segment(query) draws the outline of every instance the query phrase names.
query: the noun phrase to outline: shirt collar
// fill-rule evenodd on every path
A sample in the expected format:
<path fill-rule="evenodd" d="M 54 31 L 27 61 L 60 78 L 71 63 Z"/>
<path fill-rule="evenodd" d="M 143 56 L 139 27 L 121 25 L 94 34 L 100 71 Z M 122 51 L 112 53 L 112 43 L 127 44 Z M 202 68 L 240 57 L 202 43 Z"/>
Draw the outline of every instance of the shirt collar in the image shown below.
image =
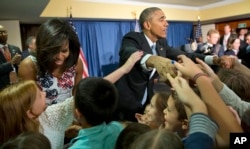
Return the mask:
<path fill-rule="evenodd" d="M 9 45 L 5 44 L 7 45 L 0 44 L 0 48 L 3 48 L 5 45 L 7 47 Z"/>
<path fill-rule="evenodd" d="M 145 37 L 150 47 L 151 47 L 157 43 L 153 43 L 146 35 L 145 33 L 144 35 Z"/>
<path fill-rule="evenodd" d="M 210 47 L 213 47 L 213 44 L 209 43 L 206 44 Z"/>

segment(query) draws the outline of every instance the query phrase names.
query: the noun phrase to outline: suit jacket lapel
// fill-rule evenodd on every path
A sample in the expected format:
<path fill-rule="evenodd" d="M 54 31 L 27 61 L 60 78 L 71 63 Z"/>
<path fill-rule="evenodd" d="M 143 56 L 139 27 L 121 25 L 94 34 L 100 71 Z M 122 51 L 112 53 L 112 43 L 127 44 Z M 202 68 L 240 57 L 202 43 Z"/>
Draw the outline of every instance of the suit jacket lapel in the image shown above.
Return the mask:
<path fill-rule="evenodd" d="M 142 33 L 141 32 L 142 40 L 142 45 L 141 43 L 142 50 L 150 54 L 153 54 L 151 47 L 150 47 L 144 34 Z"/>

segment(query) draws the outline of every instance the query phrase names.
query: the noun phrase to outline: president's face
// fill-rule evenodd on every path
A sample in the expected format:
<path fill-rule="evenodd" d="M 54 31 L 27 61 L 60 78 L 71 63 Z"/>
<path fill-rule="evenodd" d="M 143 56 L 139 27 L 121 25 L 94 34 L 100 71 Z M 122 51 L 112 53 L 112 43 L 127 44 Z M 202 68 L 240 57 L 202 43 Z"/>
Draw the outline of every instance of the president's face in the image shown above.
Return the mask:
<path fill-rule="evenodd" d="M 162 38 L 166 38 L 166 35 L 168 26 L 168 22 L 166 21 L 166 17 L 163 12 L 164 11 L 158 10 L 156 10 L 151 16 L 151 17 L 148 22 L 149 22 L 149 29 L 151 34 L 153 38 L 158 39 Z"/>

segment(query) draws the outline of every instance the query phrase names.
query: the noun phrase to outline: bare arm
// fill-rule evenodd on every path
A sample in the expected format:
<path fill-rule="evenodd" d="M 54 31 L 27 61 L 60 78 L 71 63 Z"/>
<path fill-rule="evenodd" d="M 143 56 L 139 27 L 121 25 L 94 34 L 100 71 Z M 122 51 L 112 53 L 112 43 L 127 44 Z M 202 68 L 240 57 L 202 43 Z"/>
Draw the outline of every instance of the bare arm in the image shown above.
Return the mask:
<path fill-rule="evenodd" d="M 83 64 L 81 59 L 79 58 L 78 57 L 78 61 L 76 65 L 76 66 L 75 70 L 76 68 L 76 73 L 74 87 L 72 93 L 74 97 L 75 91 L 75 89 L 77 85 L 82 78 L 83 68 Z"/>
<path fill-rule="evenodd" d="M 103 78 L 107 80 L 108 80 L 113 83 L 114 83 L 118 80 L 125 74 L 129 72 L 133 67 L 136 62 L 140 59 L 143 53 L 144 52 L 136 51 L 138 52 L 134 52 L 129 58 L 126 62 L 125 64 L 124 64 L 113 72 Z"/>

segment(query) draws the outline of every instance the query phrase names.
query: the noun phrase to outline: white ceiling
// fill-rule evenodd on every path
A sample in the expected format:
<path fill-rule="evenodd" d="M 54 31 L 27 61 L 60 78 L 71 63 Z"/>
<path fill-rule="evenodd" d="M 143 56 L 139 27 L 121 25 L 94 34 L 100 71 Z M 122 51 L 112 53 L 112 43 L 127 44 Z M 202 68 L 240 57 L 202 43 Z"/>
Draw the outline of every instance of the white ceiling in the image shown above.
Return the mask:
<path fill-rule="evenodd" d="M 0 5 L 1 6 L 0 13 L 0 20 L 20 20 L 21 23 L 39 23 L 45 20 L 47 18 L 41 18 L 39 17 L 43 10 L 46 6 L 48 4 L 49 0 L 1 0 Z M 240 1 L 238 0 L 77 0 L 80 1 L 98 2 L 115 3 L 127 3 L 137 5 L 158 5 L 165 6 L 163 5 L 178 7 L 178 6 L 183 7 L 189 7 L 192 9 L 199 9 L 216 6 L 219 5 L 227 4 L 233 2 Z"/>

